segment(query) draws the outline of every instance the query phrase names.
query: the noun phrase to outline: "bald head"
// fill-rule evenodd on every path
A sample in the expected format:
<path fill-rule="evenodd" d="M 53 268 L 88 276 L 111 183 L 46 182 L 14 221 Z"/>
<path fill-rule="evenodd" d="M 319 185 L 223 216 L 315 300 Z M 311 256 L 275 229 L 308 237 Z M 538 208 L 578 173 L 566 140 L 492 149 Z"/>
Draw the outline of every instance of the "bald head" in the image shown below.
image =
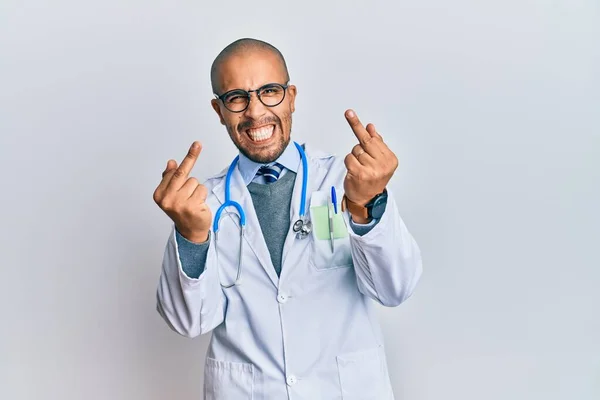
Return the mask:
<path fill-rule="evenodd" d="M 227 60 L 233 56 L 258 52 L 264 52 L 271 53 L 280 63 L 286 78 L 286 83 L 289 79 L 289 75 L 284 57 L 278 49 L 270 44 L 260 40 L 249 38 L 243 38 L 237 40 L 230 44 L 221 51 L 215 59 L 211 67 L 211 82 L 213 93 L 221 94 L 221 67 Z"/>

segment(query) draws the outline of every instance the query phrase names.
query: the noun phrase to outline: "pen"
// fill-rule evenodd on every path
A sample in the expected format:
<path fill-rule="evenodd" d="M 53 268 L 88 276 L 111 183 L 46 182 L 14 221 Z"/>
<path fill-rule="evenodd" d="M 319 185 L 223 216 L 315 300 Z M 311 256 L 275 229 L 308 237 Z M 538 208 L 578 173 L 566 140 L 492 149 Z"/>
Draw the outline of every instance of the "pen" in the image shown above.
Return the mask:
<path fill-rule="evenodd" d="M 333 212 L 331 204 L 327 204 L 328 215 L 329 219 L 329 228 L 330 238 L 331 248 L 332 254 L 334 251 L 334 233 L 333 216 Z M 333 203 L 333 198 L 332 201 Z"/>
<path fill-rule="evenodd" d="M 334 209 L 335 214 L 337 214 L 337 204 L 336 191 L 334 186 L 332 186 L 331 189 L 331 197 Z"/>

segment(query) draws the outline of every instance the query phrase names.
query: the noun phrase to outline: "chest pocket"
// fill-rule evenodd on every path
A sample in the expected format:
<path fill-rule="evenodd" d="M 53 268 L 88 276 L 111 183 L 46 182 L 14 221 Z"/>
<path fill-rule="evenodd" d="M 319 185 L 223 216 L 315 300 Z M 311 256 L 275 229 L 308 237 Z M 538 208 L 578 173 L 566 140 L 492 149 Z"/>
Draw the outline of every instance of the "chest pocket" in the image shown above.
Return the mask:
<path fill-rule="evenodd" d="M 338 199 L 338 213 L 333 215 L 334 249 L 331 248 L 330 225 L 328 207 L 331 203 L 330 194 L 324 191 L 314 191 L 311 196 L 309 212 L 312 225 L 312 230 L 310 238 L 311 253 L 310 260 L 311 265 L 318 270 L 326 270 L 336 268 L 352 267 L 352 259 L 350 249 L 350 240 L 345 222 Z"/>

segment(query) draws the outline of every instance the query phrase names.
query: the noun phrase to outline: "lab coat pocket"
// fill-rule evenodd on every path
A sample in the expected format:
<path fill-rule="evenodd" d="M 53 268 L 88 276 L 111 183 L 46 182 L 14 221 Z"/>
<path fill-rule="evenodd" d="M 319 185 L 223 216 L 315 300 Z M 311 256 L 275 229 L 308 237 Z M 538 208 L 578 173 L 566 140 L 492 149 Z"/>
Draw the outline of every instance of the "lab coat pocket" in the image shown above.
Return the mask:
<path fill-rule="evenodd" d="M 322 191 L 316 191 L 312 193 L 310 203 L 310 217 L 313 228 L 311 233 L 310 240 L 311 251 L 310 262 L 316 270 L 326 270 L 336 268 L 352 267 L 352 258 L 350 250 L 350 240 L 340 207 L 338 202 L 338 213 L 333 215 L 333 226 L 330 228 L 330 222 L 327 209 L 330 201 L 329 193 Z M 333 229 L 334 238 L 333 241 L 333 252 L 331 245 L 330 230 Z"/>
<path fill-rule="evenodd" d="M 385 389 L 384 382 L 384 371 L 378 348 L 364 350 L 345 354 L 337 356 L 337 363 L 342 395 L 342 400 L 380 400 L 384 398 Z"/>
<path fill-rule="evenodd" d="M 206 361 L 205 370 L 205 400 L 250 400 L 254 399 L 254 368 L 252 364 L 244 363 L 221 361 L 207 357 Z"/>

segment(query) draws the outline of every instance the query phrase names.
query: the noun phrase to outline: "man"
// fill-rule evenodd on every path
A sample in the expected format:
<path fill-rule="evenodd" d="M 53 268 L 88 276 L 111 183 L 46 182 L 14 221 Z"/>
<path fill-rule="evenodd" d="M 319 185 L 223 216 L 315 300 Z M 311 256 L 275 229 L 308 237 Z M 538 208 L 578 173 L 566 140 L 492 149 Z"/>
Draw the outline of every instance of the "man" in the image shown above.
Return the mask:
<path fill-rule="evenodd" d="M 422 273 L 420 251 L 400 217 L 388 183 L 399 163 L 372 123 L 364 127 L 351 109 L 344 114 L 359 142 L 343 160 L 291 142 L 291 126 L 297 88 L 289 82 L 286 63 L 280 52 L 268 43 L 252 39 L 241 39 L 227 46 L 216 58 L 210 73 L 215 98 L 211 104 L 241 154 L 230 167 L 201 184 L 189 175 L 202 147 L 195 141 L 180 165 L 170 159 L 153 199 L 175 223 L 166 247 L 157 293 L 159 313 L 173 330 L 188 337 L 213 332 L 205 363 L 204 399 L 378 399 L 393 399 L 383 342 L 376 314 L 376 303 L 396 307 L 411 295 Z M 227 200 L 239 203 L 215 215 Z M 245 215 L 244 239 L 240 239 L 241 220 L 240 209 Z M 339 196 L 336 202 L 332 195 L 332 186 Z M 312 227 L 303 233 L 299 226 Z"/>

